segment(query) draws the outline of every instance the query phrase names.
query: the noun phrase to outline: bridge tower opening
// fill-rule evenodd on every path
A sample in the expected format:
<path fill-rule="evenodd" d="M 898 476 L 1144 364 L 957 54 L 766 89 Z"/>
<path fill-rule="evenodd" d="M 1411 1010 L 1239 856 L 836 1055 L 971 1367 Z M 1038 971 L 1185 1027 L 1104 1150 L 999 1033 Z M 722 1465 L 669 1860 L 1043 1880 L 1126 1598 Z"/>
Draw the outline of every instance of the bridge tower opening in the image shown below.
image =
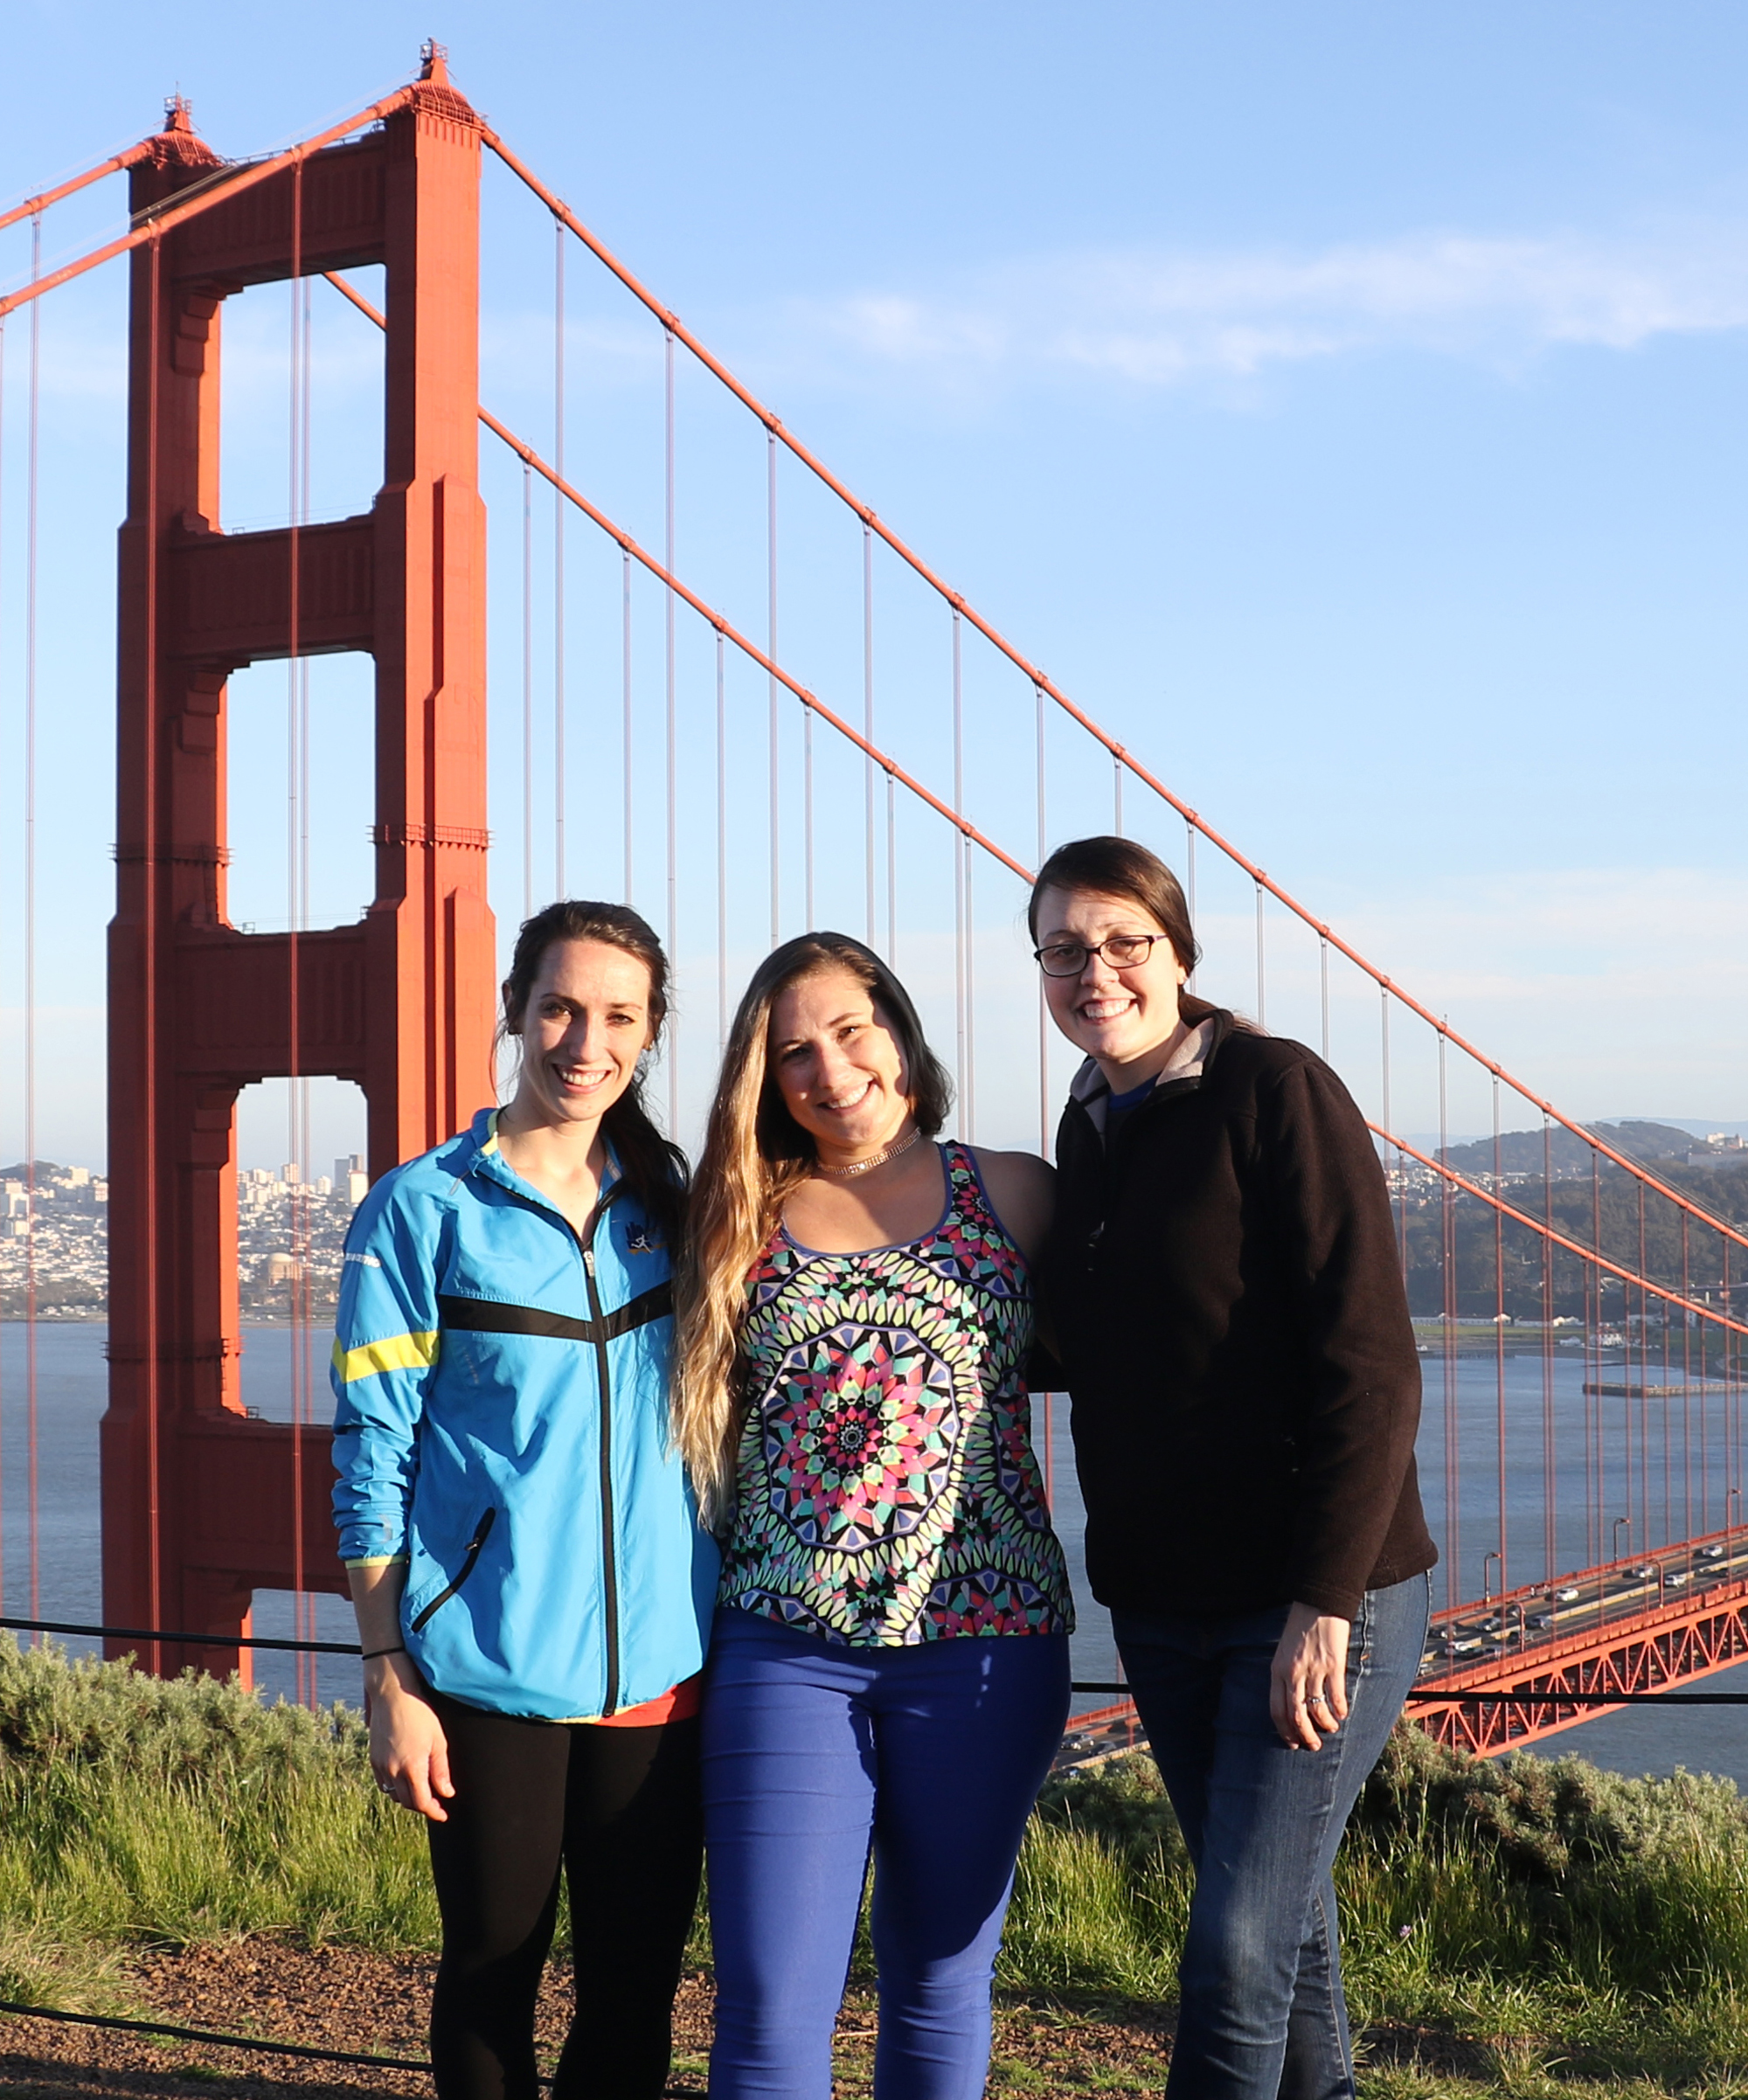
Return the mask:
<path fill-rule="evenodd" d="M 357 1082 L 366 1096 L 371 1177 L 447 1137 L 489 1092 L 496 953 L 486 891 L 485 519 L 476 475 L 480 124 L 433 45 L 408 100 L 364 136 L 315 151 L 142 243 L 131 256 L 128 509 L 119 552 L 117 900 L 109 949 L 110 1388 L 101 1432 L 104 1616 L 109 1625 L 179 1629 L 218 1637 L 212 1647 L 131 1642 L 149 1667 L 231 1669 L 254 1589 L 341 1590 L 328 1507 L 332 1473 L 327 1431 L 247 1418 L 239 1390 L 235 1106 L 239 1090 L 266 1078 L 329 1075 Z M 227 534 L 218 526 L 220 340 L 224 300 L 246 287 L 370 264 L 386 267 L 384 483 L 369 513 L 329 523 Z M 229 923 L 226 897 L 226 680 L 250 663 L 350 649 L 374 657 L 375 896 L 356 925 L 253 934 Z M 129 177 L 135 225 L 237 173 L 200 142 L 179 99 Z"/>

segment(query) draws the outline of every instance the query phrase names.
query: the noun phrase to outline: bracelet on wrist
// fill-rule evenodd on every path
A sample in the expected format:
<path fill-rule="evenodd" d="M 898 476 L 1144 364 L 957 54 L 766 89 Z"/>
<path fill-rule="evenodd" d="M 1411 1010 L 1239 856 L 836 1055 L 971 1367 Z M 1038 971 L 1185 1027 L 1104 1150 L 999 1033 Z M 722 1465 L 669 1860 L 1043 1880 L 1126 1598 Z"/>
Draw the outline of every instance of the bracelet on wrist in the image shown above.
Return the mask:
<path fill-rule="evenodd" d="M 396 1653 L 407 1653 L 403 1643 L 364 1653 L 361 1657 L 361 1660 L 365 1661 Z"/>

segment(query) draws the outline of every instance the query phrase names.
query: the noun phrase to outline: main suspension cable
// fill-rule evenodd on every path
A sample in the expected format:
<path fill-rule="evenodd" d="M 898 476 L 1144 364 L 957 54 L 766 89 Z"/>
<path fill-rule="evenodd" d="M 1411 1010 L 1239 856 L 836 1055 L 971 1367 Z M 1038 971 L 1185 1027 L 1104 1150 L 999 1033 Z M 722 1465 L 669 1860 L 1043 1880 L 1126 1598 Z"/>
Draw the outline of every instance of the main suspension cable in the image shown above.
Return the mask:
<path fill-rule="evenodd" d="M 1139 761 L 923 560 L 707 348 L 533 172 L 489 124 L 482 123 L 482 141 L 652 315 L 803 465 L 927 585 L 968 620 L 1035 686 L 1214 847 L 1302 922 L 1326 938 L 1350 962 L 1523 1099 L 1620 1168 L 1710 1224 L 1717 1221 L 1645 1168 L 1571 1119 L 1441 1020 L 1328 927 Z M 1748 1250 L 1748 1234 L 1722 1225 L 1737 1244 Z"/>

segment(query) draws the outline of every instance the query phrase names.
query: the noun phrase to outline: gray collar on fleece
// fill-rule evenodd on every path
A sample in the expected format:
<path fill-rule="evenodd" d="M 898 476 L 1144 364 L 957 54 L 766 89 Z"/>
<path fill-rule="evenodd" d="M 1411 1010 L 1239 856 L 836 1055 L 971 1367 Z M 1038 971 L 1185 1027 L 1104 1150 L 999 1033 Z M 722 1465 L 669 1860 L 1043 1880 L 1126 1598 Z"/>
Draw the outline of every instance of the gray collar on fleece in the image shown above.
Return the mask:
<path fill-rule="evenodd" d="M 1210 1015 L 1189 1031 L 1153 1082 L 1155 1086 L 1177 1080 L 1200 1077 L 1215 1035 L 1214 1019 Z M 1088 1057 L 1071 1084 L 1071 1098 L 1082 1105 L 1102 1138 L 1110 1090 L 1096 1061 Z"/>

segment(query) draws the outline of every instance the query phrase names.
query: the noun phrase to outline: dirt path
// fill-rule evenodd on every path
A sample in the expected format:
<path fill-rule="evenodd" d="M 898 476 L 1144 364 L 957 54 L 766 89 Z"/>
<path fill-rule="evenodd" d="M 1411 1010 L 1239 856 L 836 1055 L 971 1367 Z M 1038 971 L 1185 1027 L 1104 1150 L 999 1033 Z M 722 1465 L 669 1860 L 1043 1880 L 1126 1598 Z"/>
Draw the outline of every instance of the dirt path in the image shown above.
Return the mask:
<path fill-rule="evenodd" d="M 421 2060 L 433 1963 L 426 1958 L 382 1957 L 348 1948 L 302 1950 L 263 1938 L 139 1957 L 127 1969 L 139 2006 L 170 2022 L 337 2049 Z M 44 2019 L 0 2018 L 0 2096 L 67 2097 L 83 2093 L 165 2097 L 221 2092 L 240 2100 L 304 2100 L 361 2092 L 421 2096 L 430 2090 L 424 2073 L 306 2062 L 231 2048 L 61 2025 Z M 1097 2092 L 1156 2094 L 1163 2084 L 1169 2028 L 1040 2005 L 999 2006 L 989 2090 L 1053 2100 Z M 685 1979 L 676 2009 L 674 2085 L 703 2095 L 711 2008 L 709 1979 L 698 1974 Z M 875 2017 L 871 1997 L 858 1992 L 847 2002 L 839 2028 L 838 2100 L 863 2100 L 870 2090 Z M 544 2062 L 551 2063 L 565 2030 L 569 1972 L 555 1963 L 543 1993 L 538 2025 Z"/>

